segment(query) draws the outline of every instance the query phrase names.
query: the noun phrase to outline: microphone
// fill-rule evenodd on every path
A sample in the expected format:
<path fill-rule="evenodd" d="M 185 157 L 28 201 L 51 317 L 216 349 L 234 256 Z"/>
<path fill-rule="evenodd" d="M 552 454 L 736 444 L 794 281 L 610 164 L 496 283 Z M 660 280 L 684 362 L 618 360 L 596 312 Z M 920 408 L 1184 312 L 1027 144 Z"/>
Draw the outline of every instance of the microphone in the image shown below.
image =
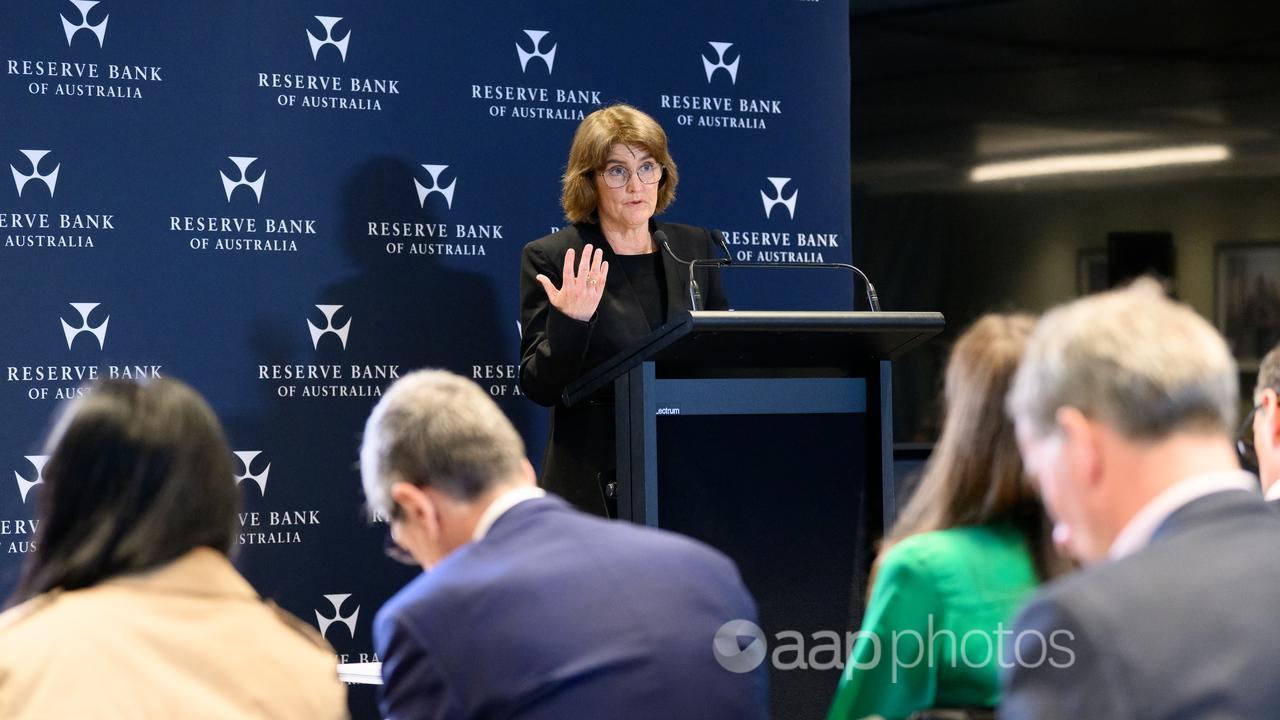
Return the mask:
<path fill-rule="evenodd" d="M 712 267 L 723 268 L 732 264 L 731 256 L 722 233 L 717 230 L 711 230 L 712 238 L 725 254 L 727 258 L 685 260 L 676 255 L 669 246 L 665 232 L 658 228 L 653 234 L 654 239 L 661 245 L 674 260 L 689 267 L 690 277 L 690 297 L 693 310 L 703 310 L 701 292 L 693 273 L 695 267 Z M 874 312 L 880 312 L 881 308 L 876 290 L 869 278 L 860 268 L 848 263 L 806 263 L 802 264 L 780 263 L 749 263 L 732 265 L 737 268 L 834 269 L 844 269 L 852 272 L 861 278 L 866 287 L 866 296 L 870 310 Z"/>
<path fill-rule="evenodd" d="M 671 249 L 665 232 L 661 229 L 656 229 L 653 234 L 653 239 L 663 247 L 666 251 L 676 262 L 688 266 L 689 274 L 689 286 L 688 291 L 692 310 L 702 310 L 704 305 L 701 291 L 693 271 L 698 261 L 687 261 L 681 258 Z"/>
<path fill-rule="evenodd" d="M 732 255 L 722 232 L 712 228 L 711 233 L 713 241 L 718 245 L 725 256 L 724 261 L 724 265 L 732 264 Z"/>

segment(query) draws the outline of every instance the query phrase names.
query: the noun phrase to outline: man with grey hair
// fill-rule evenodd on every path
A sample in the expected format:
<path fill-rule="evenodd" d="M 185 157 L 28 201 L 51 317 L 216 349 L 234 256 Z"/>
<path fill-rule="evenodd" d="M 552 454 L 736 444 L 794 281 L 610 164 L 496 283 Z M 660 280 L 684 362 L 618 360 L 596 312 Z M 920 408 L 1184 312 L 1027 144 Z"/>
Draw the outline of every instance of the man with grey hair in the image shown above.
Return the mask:
<path fill-rule="evenodd" d="M 670 533 L 588 516 L 538 489 L 520 437 L 498 407 L 477 384 L 451 373 L 436 370 L 412 372 L 392 385 L 368 418 L 361 450 L 361 473 L 371 515 L 388 518 L 392 540 L 426 571 L 389 600 L 376 616 L 373 639 L 383 667 L 382 714 L 391 720 L 495 717 L 530 719 L 597 718 L 767 718 L 767 678 L 758 662 L 749 669 L 722 663 L 715 650 L 724 624 L 737 620 L 755 621 L 756 608 L 731 560 L 707 546 Z"/>
<path fill-rule="evenodd" d="M 1231 438 L 1237 397 L 1236 366 L 1222 338 L 1189 308 L 1168 300 L 1152 281 L 1139 281 L 1130 287 L 1073 302 L 1045 314 L 1033 334 L 1007 401 L 1027 470 L 1037 482 L 1060 541 L 1086 568 L 1045 586 L 1019 617 L 1008 649 L 1001 718 L 1272 718 L 1280 706 L 1280 625 L 1271 620 L 1280 602 L 1280 573 L 1264 549 L 1280 546 L 1280 515 L 1263 503 L 1252 477 L 1239 469 Z"/>
<path fill-rule="evenodd" d="M 1280 396 L 1280 344 L 1265 355 L 1261 362 L 1253 395 L 1253 409 L 1250 414 L 1251 426 L 1244 431 L 1251 433 L 1253 457 L 1265 497 L 1270 502 L 1280 504 Z"/>

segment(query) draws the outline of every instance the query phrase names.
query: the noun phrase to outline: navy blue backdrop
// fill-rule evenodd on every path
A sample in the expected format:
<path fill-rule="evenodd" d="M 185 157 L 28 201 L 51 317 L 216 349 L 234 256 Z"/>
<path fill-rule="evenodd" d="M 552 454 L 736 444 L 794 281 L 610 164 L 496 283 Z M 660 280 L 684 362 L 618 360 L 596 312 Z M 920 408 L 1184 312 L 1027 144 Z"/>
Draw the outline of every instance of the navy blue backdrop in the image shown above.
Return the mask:
<path fill-rule="evenodd" d="M 262 593 L 320 628 L 345 661 L 373 660 L 369 629 L 375 609 L 411 575 L 380 555 L 385 526 L 365 522 L 355 462 L 359 430 L 382 387 L 411 368 L 437 365 L 478 379 L 517 422 L 536 461 L 544 442 L 545 412 L 518 394 L 518 264 L 521 245 L 562 225 L 557 183 L 577 120 L 601 104 L 625 100 L 652 114 L 665 126 L 681 176 L 678 198 L 664 218 L 723 229 L 739 262 L 850 260 L 848 0 L 753 0 L 651 3 L 640 8 L 579 0 L 556 2 L 227 1 L 218 3 L 40 0 L 6 5 L 0 25 L 0 166 L 0 364 L 3 368 L 0 467 L 14 478 L 0 489 L 0 594 L 8 596 L 32 539 L 44 430 L 57 403 L 94 375 L 179 376 L 205 394 L 223 419 L 236 454 L 246 513 L 237 564 Z M 844 274 L 739 270 L 725 278 L 737 308 L 847 309 L 854 293 Z M 370 714 L 367 696 L 354 692 L 355 716 Z"/>

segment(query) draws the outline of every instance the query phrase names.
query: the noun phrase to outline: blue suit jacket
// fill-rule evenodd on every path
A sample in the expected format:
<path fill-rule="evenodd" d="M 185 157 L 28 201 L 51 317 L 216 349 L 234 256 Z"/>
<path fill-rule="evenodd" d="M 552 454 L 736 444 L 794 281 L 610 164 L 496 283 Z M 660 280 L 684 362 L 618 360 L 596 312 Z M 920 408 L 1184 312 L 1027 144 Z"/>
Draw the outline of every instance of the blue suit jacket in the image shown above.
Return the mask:
<path fill-rule="evenodd" d="M 718 551 L 678 535 L 584 515 L 550 495 L 519 504 L 501 516 L 481 541 L 463 546 L 401 590 L 378 612 L 374 628 L 375 646 L 383 662 L 382 713 L 390 720 L 464 718 L 645 718 L 751 719 L 767 717 L 766 667 L 738 675 L 720 667 L 713 650 L 713 639 L 722 623 L 741 618 L 756 621 L 756 608 L 733 563 Z"/>
<path fill-rule="evenodd" d="M 1147 548 L 1117 561 L 1094 567 L 1048 585 L 1018 619 L 1006 666 L 1012 665 L 999 715 L 1003 720 L 1132 719 L 1186 720 L 1275 718 L 1280 712 L 1280 623 L 1274 618 L 1280 605 L 1280 572 L 1273 553 L 1280 544 L 1280 515 L 1254 492 L 1224 491 L 1200 498 L 1179 509 L 1163 523 Z"/>

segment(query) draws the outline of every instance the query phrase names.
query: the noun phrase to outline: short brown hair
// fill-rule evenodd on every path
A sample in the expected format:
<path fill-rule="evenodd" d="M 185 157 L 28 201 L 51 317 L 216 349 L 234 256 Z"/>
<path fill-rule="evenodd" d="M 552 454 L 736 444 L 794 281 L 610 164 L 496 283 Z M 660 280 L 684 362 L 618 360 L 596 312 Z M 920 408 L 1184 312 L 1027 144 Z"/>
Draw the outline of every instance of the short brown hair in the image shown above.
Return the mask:
<path fill-rule="evenodd" d="M 643 148 L 665 169 L 659 184 L 655 213 L 662 213 L 674 200 L 678 177 L 677 167 L 669 153 L 666 132 L 652 117 L 630 105 L 616 104 L 595 111 L 585 117 L 575 132 L 562 182 L 562 205 L 567 221 L 578 222 L 595 220 L 598 201 L 593 175 L 603 168 L 613 144 L 631 145 Z"/>

